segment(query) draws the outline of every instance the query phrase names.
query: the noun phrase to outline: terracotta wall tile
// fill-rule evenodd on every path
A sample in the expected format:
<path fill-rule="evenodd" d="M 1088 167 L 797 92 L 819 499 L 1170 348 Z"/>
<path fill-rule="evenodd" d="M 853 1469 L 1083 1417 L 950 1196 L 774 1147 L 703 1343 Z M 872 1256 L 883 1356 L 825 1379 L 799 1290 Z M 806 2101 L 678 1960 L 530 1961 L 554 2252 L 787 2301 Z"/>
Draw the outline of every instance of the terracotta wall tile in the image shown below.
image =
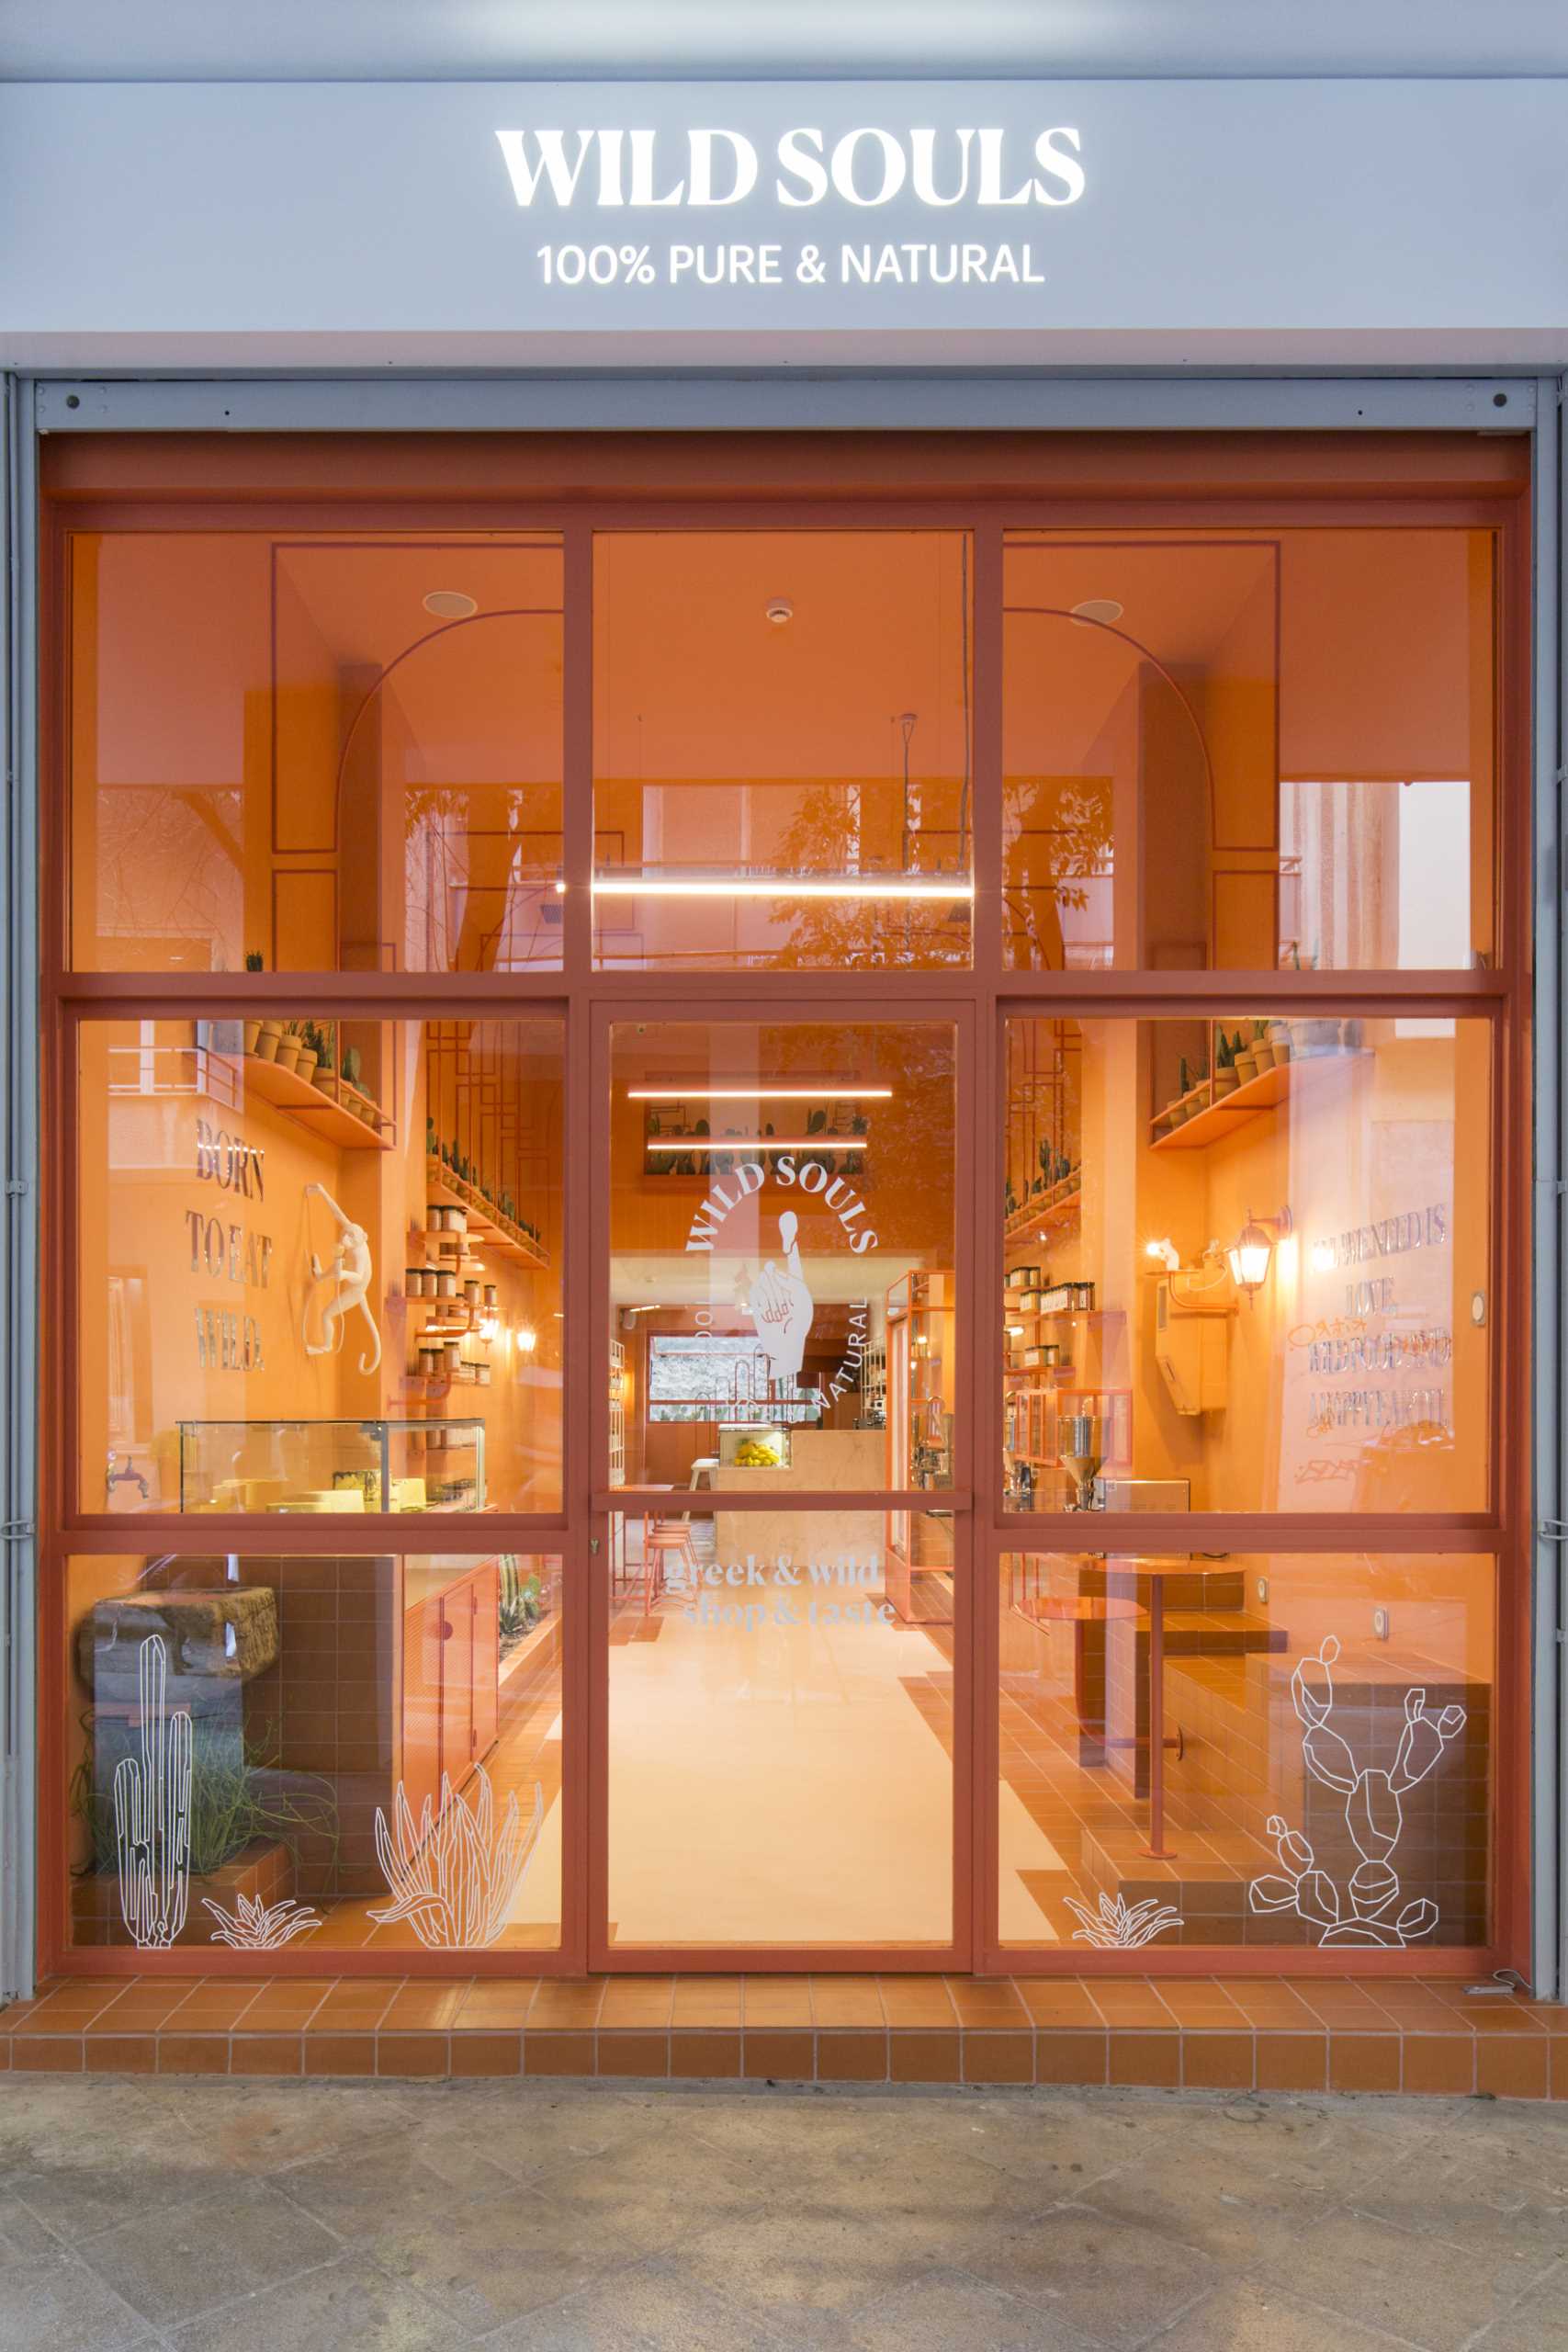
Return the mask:
<path fill-rule="evenodd" d="M 451 2073 L 456 2077 L 496 2077 L 519 2075 L 522 2069 L 522 2031 L 518 2030 L 511 2031 L 457 2031 L 450 2034 Z"/>
<path fill-rule="evenodd" d="M 1476 2089 L 1500 2098 L 1545 2098 L 1549 2090 L 1550 2046 L 1547 2037 L 1537 2033 L 1510 2036 L 1483 2035 L 1475 2040 Z"/>
<path fill-rule="evenodd" d="M 1035 2036 L 1035 2081 L 1041 2084 L 1068 2085 L 1106 2083 L 1108 2076 L 1108 2033 L 1103 2027 L 1093 2029 L 1037 2029 Z"/>
<path fill-rule="evenodd" d="M 440 2031 L 411 2032 L 378 2032 L 376 2038 L 376 2069 L 378 2075 L 402 2078 L 434 2078 L 444 2076 L 450 2071 L 450 2042 L 448 2034 Z"/>
<path fill-rule="evenodd" d="M 1402 2086 L 1404 2091 L 1470 2095 L 1475 2088 L 1475 2038 L 1456 2030 L 1438 2034 L 1405 2032 L 1402 2041 L 1403 2060 Z"/>
<path fill-rule="evenodd" d="M 592 2031 L 561 2030 L 526 2031 L 524 2040 L 524 2072 L 525 2075 L 590 2076 L 594 2069 L 594 2038 Z"/>
<path fill-rule="evenodd" d="M 156 2071 L 157 2040 L 152 2033 L 118 2035 L 96 2034 L 85 2041 L 85 2064 L 87 2072 L 126 2074 L 151 2074 Z"/>
<path fill-rule="evenodd" d="M 1255 2079 L 1255 2046 L 1251 2032 L 1189 2030 L 1182 2035 L 1182 2080 L 1186 2087 L 1252 2089 Z"/>
<path fill-rule="evenodd" d="M 1401 2087 L 1401 2045 L 1398 2034 L 1337 2031 L 1331 2033 L 1329 2047 L 1329 2087 L 1336 2091 L 1393 2091 Z"/>
<path fill-rule="evenodd" d="M 299 2075 L 303 2070 L 303 2038 L 301 2034 L 247 2034 L 243 2032 L 231 2038 L 230 2073 L 233 2075 L 283 2076 Z"/>
<path fill-rule="evenodd" d="M 310 2076 L 344 2077 L 373 2075 L 376 2071 L 376 2043 L 373 2032 L 333 2031 L 302 2036 L 304 2071 Z"/>
<path fill-rule="evenodd" d="M 888 2077 L 888 2041 L 885 2029 L 870 2030 L 836 2029 L 818 2031 L 816 2057 L 818 2081 L 886 2081 Z"/>
<path fill-rule="evenodd" d="M 741 2039 L 739 2030 L 673 2030 L 670 2036 L 670 2075 L 690 2079 L 715 2079 L 739 2078 Z"/>
<path fill-rule="evenodd" d="M 669 2074 L 669 2036 L 667 2030 L 607 2030 L 602 2025 L 596 2036 L 596 2072 L 603 2076 L 664 2078 Z"/>
<path fill-rule="evenodd" d="M 1256 2086 L 1260 2090 L 1294 2091 L 1321 2091 L 1326 2089 L 1328 2037 L 1322 2030 L 1303 2033 L 1259 2030 L 1255 2037 Z"/>
<path fill-rule="evenodd" d="M 958 2083 L 962 2078 L 962 2038 L 956 2028 L 950 2030 L 892 2030 L 888 2036 L 888 2069 L 891 2081 L 930 2084 Z"/>
<path fill-rule="evenodd" d="M 815 2079 L 815 2037 L 810 2030 L 784 2030 L 766 2027 L 754 2029 L 748 2023 L 743 2036 L 742 2072 L 747 2078 L 798 2082 Z"/>
<path fill-rule="evenodd" d="M 1033 2032 L 980 2030 L 963 2032 L 961 2055 L 964 2081 L 974 2084 L 1029 2084 L 1034 2079 Z"/>
<path fill-rule="evenodd" d="M 157 2036 L 157 2073 L 162 2074 L 228 2074 L 230 2060 L 229 2037 L 221 2034 L 202 2035 L 164 2032 Z"/>
<path fill-rule="evenodd" d="M 1173 2087 L 1179 2084 L 1180 2070 L 1180 2036 L 1174 2030 L 1112 2030 L 1110 2034 L 1108 2080 L 1114 2085 Z"/>

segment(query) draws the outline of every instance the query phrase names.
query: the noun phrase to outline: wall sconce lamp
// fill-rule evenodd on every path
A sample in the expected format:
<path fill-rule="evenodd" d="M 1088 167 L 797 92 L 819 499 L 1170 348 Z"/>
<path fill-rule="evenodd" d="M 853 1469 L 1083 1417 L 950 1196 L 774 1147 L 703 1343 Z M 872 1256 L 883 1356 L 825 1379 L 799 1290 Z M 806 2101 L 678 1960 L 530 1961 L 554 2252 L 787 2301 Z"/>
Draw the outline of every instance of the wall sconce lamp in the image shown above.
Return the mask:
<path fill-rule="evenodd" d="M 1180 1255 L 1168 1237 L 1146 1241 L 1145 1255 L 1159 1263 L 1166 1274 L 1175 1274 L 1180 1268 Z"/>
<path fill-rule="evenodd" d="M 1247 1218 L 1237 1238 L 1225 1254 L 1233 1283 L 1252 1300 L 1268 1278 L 1276 1245 L 1293 1232 L 1293 1220 L 1288 1204 L 1275 1217 L 1259 1219 L 1249 1209 Z"/>
<path fill-rule="evenodd" d="M 515 1334 L 515 1343 L 520 1353 L 525 1356 L 530 1355 L 534 1352 L 537 1343 L 537 1333 L 532 1326 L 522 1326 L 517 1329 Z"/>

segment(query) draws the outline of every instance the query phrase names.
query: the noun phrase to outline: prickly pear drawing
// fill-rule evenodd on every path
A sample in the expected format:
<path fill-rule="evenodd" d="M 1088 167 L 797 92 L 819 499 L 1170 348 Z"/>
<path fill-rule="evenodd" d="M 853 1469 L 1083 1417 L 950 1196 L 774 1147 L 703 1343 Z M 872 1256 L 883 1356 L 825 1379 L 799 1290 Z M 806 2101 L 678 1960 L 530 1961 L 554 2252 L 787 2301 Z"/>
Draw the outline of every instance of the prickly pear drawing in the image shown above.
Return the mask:
<path fill-rule="evenodd" d="M 168 1710 L 166 1690 L 168 1662 L 164 1641 L 153 1634 L 141 1643 L 138 1656 L 140 1755 L 122 1758 L 112 1781 L 121 1914 L 133 1942 L 140 1949 L 164 1949 L 175 1945 L 186 1919 L 189 1891 L 193 1730 L 188 1709 Z"/>

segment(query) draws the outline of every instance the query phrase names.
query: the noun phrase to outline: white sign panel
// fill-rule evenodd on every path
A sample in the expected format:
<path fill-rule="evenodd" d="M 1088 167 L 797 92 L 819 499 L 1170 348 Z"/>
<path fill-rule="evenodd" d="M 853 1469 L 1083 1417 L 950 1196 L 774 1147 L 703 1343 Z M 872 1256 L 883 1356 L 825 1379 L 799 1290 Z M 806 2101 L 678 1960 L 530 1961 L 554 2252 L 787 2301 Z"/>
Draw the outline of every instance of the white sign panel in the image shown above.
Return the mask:
<path fill-rule="evenodd" d="M 1357 82 L 662 85 L 13 85 L 0 89 L 0 359 L 16 364 L 521 364 L 775 360 L 1235 359 L 1540 363 L 1568 358 L 1568 83 Z"/>

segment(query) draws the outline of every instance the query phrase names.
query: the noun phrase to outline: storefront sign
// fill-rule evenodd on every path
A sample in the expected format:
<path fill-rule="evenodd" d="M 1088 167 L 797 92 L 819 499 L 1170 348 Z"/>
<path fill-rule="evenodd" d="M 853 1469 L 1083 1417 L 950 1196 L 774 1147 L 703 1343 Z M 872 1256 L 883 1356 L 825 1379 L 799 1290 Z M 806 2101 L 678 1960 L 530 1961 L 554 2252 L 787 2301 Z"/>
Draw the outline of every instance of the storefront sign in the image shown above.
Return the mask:
<path fill-rule="evenodd" d="M 0 364 L 375 364 L 739 363 L 787 356 L 911 365 L 934 357 L 1134 360 L 1180 355 L 1302 362 L 1311 337 L 1367 363 L 1568 359 L 1568 294 L 1562 266 L 1568 83 L 1494 79 L 970 83 L 12 85 L 0 87 Z"/>
<path fill-rule="evenodd" d="M 708 1627 L 727 1626 L 752 1633 L 768 1624 L 825 1630 L 850 1624 L 894 1624 L 895 1610 L 881 1595 L 885 1574 L 879 1558 L 861 1560 L 849 1554 L 799 1564 L 783 1551 L 773 1561 L 760 1560 L 750 1553 L 740 1562 L 682 1565 L 672 1561 L 664 1571 L 667 1589 L 685 1601 L 683 1615 L 688 1623 Z"/>
<path fill-rule="evenodd" d="M 845 1231 L 850 1250 L 858 1257 L 877 1248 L 877 1232 L 860 1224 L 867 1205 L 852 1186 L 815 1159 L 799 1160 L 790 1152 L 773 1153 L 766 1170 L 759 1161 L 742 1161 L 712 1186 L 694 1216 L 685 1247 L 687 1253 L 711 1253 L 728 1216 L 746 1201 L 760 1201 L 755 1224 L 761 1226 L 760 1198 L 769 1182 L 821 1200 Z M 745 1303 L 766 1359 L 770 1381 L 788 1394 L 798 1381 L 815 1312 L 812 1294 L 805 1280 L 797 1241 L 799 1219 L 794 1208 L 784 1208 L 778 1216 L 780 1258 L 767 1257 Z M 850 1301 L 850 1334 L 845 1352 L 826 1389 L 823 1401 L 839 1399 L 859 1389 L 867 1339 L 869 1300 Z M 713 1310 L 701 1307 L 694 1317 L 699 1332 L 713 1331 Z"/>

